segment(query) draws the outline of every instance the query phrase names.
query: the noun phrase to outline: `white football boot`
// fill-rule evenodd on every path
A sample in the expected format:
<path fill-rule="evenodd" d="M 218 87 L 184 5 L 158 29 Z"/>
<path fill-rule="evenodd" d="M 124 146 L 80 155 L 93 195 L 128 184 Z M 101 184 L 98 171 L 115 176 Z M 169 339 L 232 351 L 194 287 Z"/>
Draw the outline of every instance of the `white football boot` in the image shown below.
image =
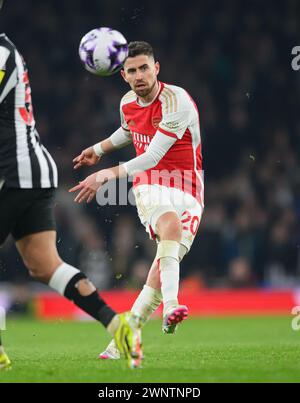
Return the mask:
<path fill-rule="evenodd" d="M 108 359 L 117 360 L 121 358 L 121 356 L 120 352 L 116 346 L 114 339 L 113 338 L 104 351 L 99 354 L 99 359 L 104 359 L 102 360 Z"/>
<path fill-rule="evenodd" d="M 164 314 L 163 319 L 162 329 L 163 333 L 168 334 L 173 334 L 176 332 L 178 324 L 179 324 L 188 317 L 188 308 L 184 305 L 179 305 L 174 307 L 174 306 L 169 308 Z"/>

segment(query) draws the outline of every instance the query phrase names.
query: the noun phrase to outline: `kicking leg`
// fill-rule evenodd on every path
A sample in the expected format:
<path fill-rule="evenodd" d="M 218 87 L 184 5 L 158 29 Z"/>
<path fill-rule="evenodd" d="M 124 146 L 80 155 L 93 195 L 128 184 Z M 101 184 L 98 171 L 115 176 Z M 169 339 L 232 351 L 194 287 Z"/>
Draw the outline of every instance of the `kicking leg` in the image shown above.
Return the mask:
<path fill-rule="evenodd" d="M 154 311 L 158 308 L 162 301 L 161 287 L 159 267 L 157 258 L 155 258 L 149 271 L 146 283 L 132 306 L 131 311 L 132 312 L 141 318 L 141 325 L 143 326 L 151 316 Z M 113 339 L 99 356 L 100 359 L 120 359 L 120 353 L 116 346 L 116 345 Z M 176 324 L 166 325 L 163 329 L 164 333 L 171 334 L 175 333 L 177 326 L 177 322 Z M 180 244 L 179 255 L 179 260 L 181 261 L 187 252 L 187 249 L 184 245 Z"/>
<path fill-rule="evenodd" d="M 132 306 L 131 311 L 135 316 L 140 318 L 140 323 L 142 327 L 150 317 L 152 313 L 156 310 L 162 301 L 160 289 L 160 281 L 158 267 L 158 263 L 156 259 L 155 259 L 152 265 L 148 274 L 147 281 L 139 295 Z M 120 352 L 116 345 L 114 338 L 102 353 L 98 354 L 100 359 L 120 359 Z"/>
<path fill-rule="evenodd" d="M 68 299 L 72 301 L 79 307 L 102 324 L 110 334 L 114 336 L 117 345 L 120 350 L 125 353 L 129 366 L 135 366 L 138 362 L 132 361 L 132 357 L 139 357 L 140 353 L 140 334 L 137 321 L 134 315 L 122 314 L 118 315 L 115 311 L 110 308 L 99 295 L 95 287 L 91 281 L 86 278 L 85 274 L 80 271 L 76 268 L 62 261 L 58 254 L 56 246 L 56 231 L 45 231 L 38 233 L 26 236 L 16 242 L 17 247 L 27 268 L 32 276 L 42 282 L 47 284 Z"/>

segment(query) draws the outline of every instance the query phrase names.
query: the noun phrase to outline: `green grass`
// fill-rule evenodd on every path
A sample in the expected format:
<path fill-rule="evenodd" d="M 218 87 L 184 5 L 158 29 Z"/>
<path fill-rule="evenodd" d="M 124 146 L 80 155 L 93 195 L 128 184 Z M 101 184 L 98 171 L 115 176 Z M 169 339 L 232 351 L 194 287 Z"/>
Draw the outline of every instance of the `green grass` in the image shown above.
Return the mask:
<path fill-rule="evenodd" d="M 96 357 L 110 339 L 104 330 L 96 322 L 39 322 L 31 320 L 8 320 L 7 329 L 3 334 L 6 349 L 13 363 L 13 370 L 0 372 L 0 382 L 148 382 L 300 382 L 300 331 L 291 330 L 291 317 L 253 317 L 245 318 L 240 317 L 189 319 L 183 324 L 175 336 L 161 334 L 160 321 L 152 321 L 143 329 L 145 358 L 142 369 L 134 370 L 127 369 L 124 361 L 100 361 Z"/>

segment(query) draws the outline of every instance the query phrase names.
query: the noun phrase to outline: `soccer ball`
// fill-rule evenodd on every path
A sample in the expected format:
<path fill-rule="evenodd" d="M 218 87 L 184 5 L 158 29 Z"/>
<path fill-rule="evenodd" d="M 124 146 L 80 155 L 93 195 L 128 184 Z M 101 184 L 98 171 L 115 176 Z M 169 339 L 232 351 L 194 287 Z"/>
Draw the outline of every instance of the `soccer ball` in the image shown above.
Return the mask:
<path fill-rule="evenodd" d="M 127 42 L 123 35 L 119 32 L 110 28 L 103 27 L 90 30 L 81 40 L 79 47 L 79 55 L 81 60 L 88 71 L 96 75 L 103 76 L 109 76 L 120 70 L 124 61 L 128 55 L 128 47 Z"/>

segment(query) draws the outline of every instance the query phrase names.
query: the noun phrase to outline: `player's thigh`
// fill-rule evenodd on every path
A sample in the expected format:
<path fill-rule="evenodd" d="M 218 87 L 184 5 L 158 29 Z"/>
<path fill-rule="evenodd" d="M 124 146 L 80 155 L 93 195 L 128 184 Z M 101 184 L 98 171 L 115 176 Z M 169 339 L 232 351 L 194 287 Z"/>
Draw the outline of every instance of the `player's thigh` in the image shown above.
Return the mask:
<path fill-rule="evenodd" d="M 59 260 L 56 245 L 56 227 L 54 213 L 54 189 L 31 189 L 30 196 L 30 202 L 27 208 L 17 222 L 12 234 L 16 242 L 17 247 L 27 267 L 33 270 L 50 270 L 56 265 Z"/>
<path fill-rule="evenodd" d="M 3 244 L 9 234 L 12 233 L 16 226 L 18 221 L 22 216 L 28 205 L 27 204 L 26 196 L 22 189 L 16 189 L 8 188 L 4 185 L 0 191 L 0 246 Z"/>
<path fill-rule="evenodd" d="M 56 231 L 56 226 L 54 213 L 55 197 L 55 189 L 50 188 L 48 189 L 31 189 L 23 190 L 24 194 L 23 200 L 26 206 L 23 210 L 22 214 L 20 215 L 12 232 L 15 241 L 18 241 L 26 236 L 46 231 Z"/>
<path fill-rule="evenodd" d="M 58 254 L 56 246 L 56 231 L 46 231 L 40 232 L 25 236 L 17 241 L 16 240 L 16 245 L 19 252 L 25 264 L 32 273 L 37 275 L 45 273 L 52 274 L 61 262 L 61 260 Z"/>
<path fill-rule="evenodd" d="M 182 235 L 180 243 L 185 247 L 181 252 L 181 260 L 184 256 L 190 249 L 197 233 L 202 217 L 203 209 L 196 199 L 191 195 L 174 188 L 169 190 L 170 194 L 170 198 L 177 213 L 180 218 L 182 225 Z"/>
<path fill-rule="evenodd" d="M 170 212 L 177 214 L 177 212 L 172 203 L 169 197 L 168 188 L 163 186 L 155 185 L 141 185 L 134 189 L 134 195 L 135 195 L 137 211 L 142 224 L 145 226 L 146 230 L 149 234 L 150 238 L 154 239 L 156 236 L 156 224 L 159 218 L 164 214 Z"/>

